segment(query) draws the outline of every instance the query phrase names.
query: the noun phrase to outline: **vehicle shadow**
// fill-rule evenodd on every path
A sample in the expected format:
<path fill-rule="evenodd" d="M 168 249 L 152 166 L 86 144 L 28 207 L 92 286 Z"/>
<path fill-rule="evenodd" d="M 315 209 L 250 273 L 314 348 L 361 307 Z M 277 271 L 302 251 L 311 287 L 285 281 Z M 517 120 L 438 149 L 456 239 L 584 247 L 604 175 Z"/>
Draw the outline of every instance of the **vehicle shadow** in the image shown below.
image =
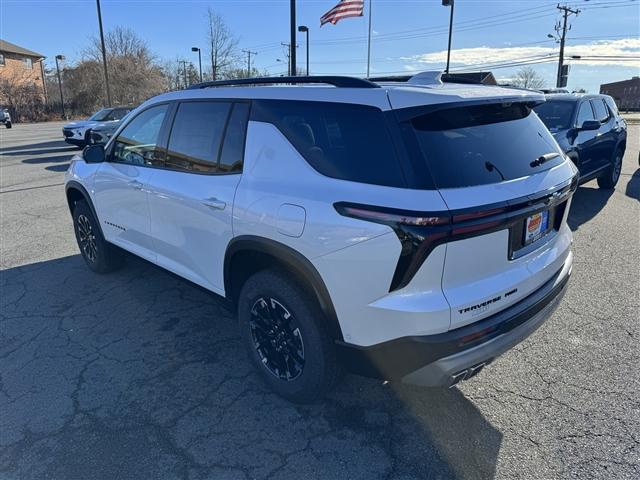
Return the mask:
<path fill-rule="evenodd" d="M 631 177 L 626 187 L 625 194 L 629 197 L 640 201 L 640 169 L 639 167 Z"/>
<path fill-rule="evenodd" d="M 70 163 L 65 163 L 63 164 L 53 165 L 45 167 L 45 171 L 46 170 L 54 172 L 65 172 L 69 169 Z"/>
<path fill-rule="evenodd" d="M 597 215 L 604 207 L 614 192 L 614 189 L 609 190 L 596 188 L 585 186 L 581 186 L 577 190 L 573 197 L 570 211 L 567 220 L 567 222 L 572 231 L 576 231 L 583 224 L 587 222 Z"/>
<path fill-rule="evenodd" d="M 4 157 L 17 156 L 37 155 L 48 154 L 62 153 L 69 152 L 75 152 L 79 150 L 75 147 L 64 146 L 57 148 L 51 148 L 28 150 L 8 150 L 4 152 L 0 152 L 0 156 Z"/>
<path fill-rule="evenodd" d="M 50 141 L 24 145 L 15 145 L 13 146 L 0 148 L 0 155 L 29 155 L 43 153 L 54 153 L 58 151 L 69 151 L 78 150 L 78 148 L 68 144 L 62 140 L 58 140 L 54 141 Z"/>
<path fill-rule="evenodd" d="M 377 381 L 349 375 L 325 400 L 313 405 L 293 405 L 272 394 L 256 374 L 239 339 L 235 318 L 223 300 L 140 259 L 128 257 L 126 266 L 114 274 L 99 276 L 89 271 L 78 255 L 2 270 L 0 277 L 2 323 L 0 347 L 1 391 L 0 461 L 9 476 L 38 478 L 156 478 L 174 476 L 196 478 L 342 478 L 359 479 L 382 478 L 493 478 L 502 436 L 459 390 L 431 390 Z"/>
<path fill-rule="evenodd" d="M 54 163 L 67 162 L 67 166 L 73 155 L 65 154 L 67 155 L 59 155 L 43 157 L 35 157 L 23 160 L 22 163 L 29 164 L 36 164 Z"/>

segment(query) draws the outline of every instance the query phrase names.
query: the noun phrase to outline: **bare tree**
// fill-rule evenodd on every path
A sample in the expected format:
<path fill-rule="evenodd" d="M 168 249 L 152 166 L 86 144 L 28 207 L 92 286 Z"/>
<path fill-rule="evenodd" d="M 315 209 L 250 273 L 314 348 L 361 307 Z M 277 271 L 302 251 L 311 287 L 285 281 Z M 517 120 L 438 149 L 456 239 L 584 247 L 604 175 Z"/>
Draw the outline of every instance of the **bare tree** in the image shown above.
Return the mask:
<path fill-rule="evenodd" d="M 211 59 L 211 75 L 213 80 L 223 77 L 226 71 L 234 67 L 238 60 L 238 40 L 230 31 L 223 18 L 210 7 L 207 9 L 208 32 L 207 30 L 209 52 Z"/>
<path fill-rule="evenodd" d="M 8 108 L 14 122 L 33 120 L 41 120 L 45 112 L 45 108 L 44 97 L 41 85 L 38 81 L 34 79 L 30 71 L 20 69 L 7 72 L 0 80 L 0 105 Z"/>
<path fill-rule="evenodd" d="M 517 72 L 515 78 L 511 79 L 511 84 L 517 87 L 532 89 L 539 89 L 545 87 L 545 80 L 540 76 L 537 73 L 533 68 L 529 67 L 524 67 Z"/>
<path fill-rule="evenodd" d="M 134 31 L 128 28 L 118 27 L 106 33 L 105 43 L 112 96 L 115 104 L 133 104 L 138 103 L 166 89 L 167 85 L 160 66 L 144 40 L 138 37 Z M 84 56 L 83 62 L 100 63 L 102 56 L 99 39 L 94 37 L 89 47 L 83 52 Z M 104 104 L 104 84 L 102 80 L 93 84 L 93 94 L 99 104 Z"/>

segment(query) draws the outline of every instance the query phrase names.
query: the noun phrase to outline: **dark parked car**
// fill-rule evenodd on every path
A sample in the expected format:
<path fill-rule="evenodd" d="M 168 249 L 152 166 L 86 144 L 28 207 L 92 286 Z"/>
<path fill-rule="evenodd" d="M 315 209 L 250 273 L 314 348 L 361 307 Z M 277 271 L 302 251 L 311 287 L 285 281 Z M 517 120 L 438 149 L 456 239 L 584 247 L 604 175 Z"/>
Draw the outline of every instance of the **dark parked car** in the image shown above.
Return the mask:
<path fill-rule="evenodd" d="M 614 100 L 608 95 L 551 94 L 546 97 L 546 102 L 535 107 L 534 110 L 545 124 L 563 150 L 579 169 L 581 183 L 597 178 L 599 188 L 614 188 L 619 178 L 627 140 L 627 126 L 625 121 L 620 115 Z"/>

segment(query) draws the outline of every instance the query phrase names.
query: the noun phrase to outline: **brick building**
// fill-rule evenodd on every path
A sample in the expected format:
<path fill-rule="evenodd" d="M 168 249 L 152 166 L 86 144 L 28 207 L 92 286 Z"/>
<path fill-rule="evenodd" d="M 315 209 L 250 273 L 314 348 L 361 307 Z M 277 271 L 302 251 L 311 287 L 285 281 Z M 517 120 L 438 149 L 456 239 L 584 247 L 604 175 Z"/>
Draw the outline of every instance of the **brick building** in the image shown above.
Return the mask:
<path fill-rule="evenodd" d="M 600 93 L 609 95 L 614 98 L 619 109 L 627 111 L 640 111 L 640 77 L 635 76 L 630 79 L 622 81 L 600 85 Z"/>
<path fill-rule="evenodd" d="M 39 92 L 41 92 L 43 99 L 46 99 L 46 85 L 44 79 L 44 70 L 43 61 L 45 57 L 38 53 L 0 39 L 0 80 L 5 80 L 13 85 L 25 84 L 30 83 L 36 86 Z M 1 97 L 3 92 L 0 92 Z"/>

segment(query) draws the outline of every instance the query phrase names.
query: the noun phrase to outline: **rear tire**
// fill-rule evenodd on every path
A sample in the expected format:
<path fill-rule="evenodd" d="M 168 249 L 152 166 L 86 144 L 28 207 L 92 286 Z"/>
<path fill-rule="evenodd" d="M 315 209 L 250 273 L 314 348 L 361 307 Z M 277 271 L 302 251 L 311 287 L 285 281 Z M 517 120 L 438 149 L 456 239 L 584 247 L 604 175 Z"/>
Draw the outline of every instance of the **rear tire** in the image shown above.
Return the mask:
<path fill-rule="evenodd" d="M 620 177 L 623 157 L 624 153 L 622 149 L 618 149 L 615 154 L 612 164 L 605 170 L 601 176 L 597 178 L 599 188 L 608 189 L 613 189 L 617 183 Z"/>
<path fill-rule="evenodd" d="M 88 267 L 93 271 L 97 273 L 107 273 L 120 268 L 123 263 L 123 256 L 121 251 L 116 247 L 105 240 L 90 207 L 84 199 L 75 204 L 73 212 L 73 220 L 76 239 L 82 255 Z"/>
<path fill-rule="evenodd" d="M 320 398 L 337 383 L 341 371 L 333 343 L 325 327 L 325 320 L 318 306 L 309 294 L 283 272 L 271 270 L 264 270 L 255 274 L 246 281 L 241 291 L 238 306 L 239 326 L 250 358 L 269 387 L 280 396 L 297 403 L 309 403 Z"/>
<path fill-rule="evenodd" d="M 11 129 L 12 128 L 12 124 L 11 122 L 7 122 L 6 121 L 5 126 L 7 129 Z"/>

